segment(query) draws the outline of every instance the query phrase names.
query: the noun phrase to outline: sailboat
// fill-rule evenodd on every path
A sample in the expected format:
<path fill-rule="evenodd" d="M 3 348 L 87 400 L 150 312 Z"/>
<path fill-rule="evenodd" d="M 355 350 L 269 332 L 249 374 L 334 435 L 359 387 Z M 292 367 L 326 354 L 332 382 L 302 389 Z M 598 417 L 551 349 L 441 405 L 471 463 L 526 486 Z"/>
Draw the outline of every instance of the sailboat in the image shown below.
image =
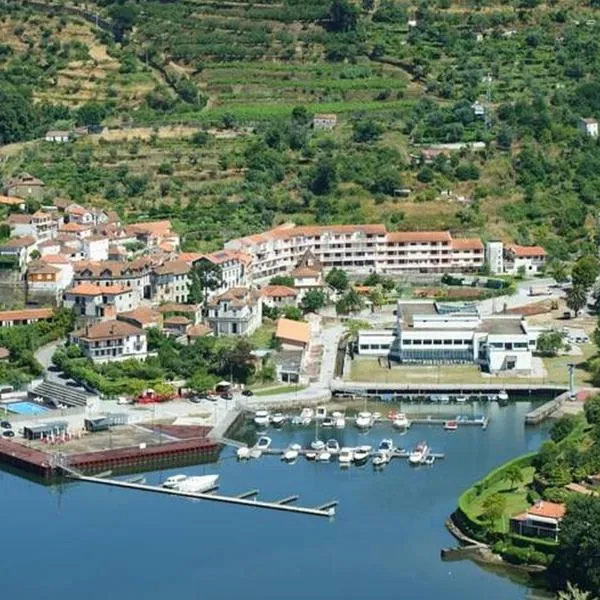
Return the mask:
<path fill-rule="evenodd" d="M 320 451 L 324 449 L 325 447 L 325 442 L 319 439 L 318 435 L 319 423 L 319 419 L 315 419 L 315 437 L 314 441 L 310 444 L 311 448 L 316 451 Z"/>

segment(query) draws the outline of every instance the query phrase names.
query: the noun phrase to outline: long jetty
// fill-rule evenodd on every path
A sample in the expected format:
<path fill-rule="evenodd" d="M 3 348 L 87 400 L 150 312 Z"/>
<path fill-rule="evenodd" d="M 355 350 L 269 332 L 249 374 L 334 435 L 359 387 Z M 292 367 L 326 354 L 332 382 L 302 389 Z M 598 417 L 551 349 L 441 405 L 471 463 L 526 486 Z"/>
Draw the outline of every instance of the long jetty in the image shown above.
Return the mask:
<path fill-rule="evenodd" d="M 552 400 L 541 405 L 528 413 L 525 417 L 525 425 L 537 425 L 554 414 L 563 404 L 569 397 L 569 392 L 564 392 Z"/>
<path fill-rule="evenodd" d="M 64 473 L 72 479 L 102 485 L 181 497 L 197 500 L 205 500 L 222 503 L 238 505 L 255 508 L 259 508 L 320 517 L 331 517 L 335 516 L 337 501 L 332 501 L 315 508 L 295 506 L 291 504 L 298 499 L 297 495 L 287 497 L 273 502 L 257 500 L 258 490 L 254 490 L 237 496 L 229 496 L 212 493 L 196 493 L 133 482 L 84 475 L 67 467 L 61 467 Z"/>

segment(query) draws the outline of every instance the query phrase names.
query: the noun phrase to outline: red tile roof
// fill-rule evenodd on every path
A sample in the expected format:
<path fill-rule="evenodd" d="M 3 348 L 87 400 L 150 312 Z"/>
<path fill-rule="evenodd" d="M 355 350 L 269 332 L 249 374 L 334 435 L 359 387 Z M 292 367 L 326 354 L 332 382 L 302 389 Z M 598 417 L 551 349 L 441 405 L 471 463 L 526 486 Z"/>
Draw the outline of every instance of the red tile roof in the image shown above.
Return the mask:
<path fill-rule="evenodd" d="M 546 251 L 540 246 L 529 246 L 511 245 L 506 248 L 517 257 L 529 257 L 546 256 Z"/>
<path fill-rule="evenodd" d="M 131 292 L 131 290 L 119 285 L 100 286 L 89 283 L 81 283 L 65 291 L 66 294 L 86 296 L 114 295 L 118 295 Z"/>
<path fill-rule="evenodd" d="M 433 242 L 437 243 L 440 242 L 451 242 L 452 240 L 450 233 L 446 231 L 418 231 L 408 232 L 400 231 L 398 232 L 390 232 L 387 237 L 388 241 L 393 242 L 401 243 L 422 242 L 426 243 Z"/>
<path fill-rule="evenodd" d="M 23 248 L 28 247 L 33 245 L 37 242 L 33 237 L 29 236 L 22 236 L 24 237 L 12 238 L 6 242 L 1 245 L 2 248 Z"/>
<path fill-rule="evenodd" d="M 545 501 L 540 501 L 528 509 L 527 514 L 529 515 L 541 517 L 545 518 L 562 519 L 566 513 L 566 508 L 565 504 L 554 503 Z"/>
<path fill-rule="evenodd" d="M 27 319 L 47 319 L 53 316 L 55 310 L 47 308 L 41 308 L 39 309 L 30 309 L 7 311 L 0 311 L 0 321 L 24 320 Z"/>
<path fill-rule="evenodd" d="M 476 238 L 465 238 L 463 239 L 452 239 L 451 247 L 456 250 L 483 250 L 484 248 L 483 244 L 480 239 Z"/>
<path fill-rule="evenodd" d="M 299 294 L 295 289 L 287 286 L 279 285 L 269 285 L 260 289 L 260 295 L 264 297 L 295 297 Z"/>
<path fill-rule="evenodd" d="M 284 318 L 280 318 L 277 322 L 275 337 L 279 339 L 288 340 L 305 344 L 309 343 L 310 337 L 310 327 L 309 323 L 305 322 L 296 321 Z"/>
<path fill-rule="evenodd" d="M 134 335 L 145 335 L 145 331 L 126 322 L 115 320 L 111 320 L 92 325 L 74 333 L 73 335 L 78 338 L 88 340 L 116 339 Z"/>

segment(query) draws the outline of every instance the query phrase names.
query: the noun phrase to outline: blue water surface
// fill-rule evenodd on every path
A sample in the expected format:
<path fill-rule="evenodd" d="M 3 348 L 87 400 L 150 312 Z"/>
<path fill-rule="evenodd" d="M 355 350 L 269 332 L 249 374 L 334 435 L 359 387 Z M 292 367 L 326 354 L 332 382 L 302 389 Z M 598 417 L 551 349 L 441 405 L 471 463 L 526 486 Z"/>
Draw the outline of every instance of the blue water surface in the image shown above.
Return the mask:
<path fill-rule="evenodd" d="M 456 544 L 443 525 L 462 491 L 498 463 L 538 447 L 545 437 L 545 428 L 524 428 L 523 417 L 531 405 L 524 403 L 504 408 L 493 405 L 487 409 L 492 419 L 486 432 L 477 427 L 463 427 L 454 433 L 444 432 L 441 427 L 416 426 L 402 437 L 383 424 L 362 436 L 351 425 L 342 431 L 323 432 L 323 439 L 336 436 L 343 444 L 377 444 L 382 437 L 393 437 L 398 445 L 409 447 L 425 438 L 436 452 L 444 452 L 447 458 L 431 467 L 410 468 L 406 461 L 396 460 L 382 472 L 374 472 L 371 466 L 341 470 L 338 464 L 316 464 L 301 460 L 290 466 L 273 457 L 237 464 L 233 449 L 225 449 L 218 464 L 164 470 L 146 475 L 152 484 L 178 472 L 199 474 L 220 473 L 221 492 L 235 494 L 260 487 L 262 499 L 278 499 L 298 492 L 302 506 L 315 506 L 333 498 L 340 502 L 335 520 L 189 500 L 76 482 L 49 488 L 0 471 L 3 538 L 2 591 L 4 596 L 24 598 L 59 597 L 64 600 L 119 598 L 200 598 L 211 600 L 242 598 L 274 600 L 401 598 L 459 600 L 474 598 L 505 600 L 525 598 L 528 590 L 520 585 L 486 571 L 468 561 L 446 563 L 439 560 L 440 549 Z M 314 429 L 269 431 L 277 447 L 295 441 L 306 444 L 314 438 Z"/>

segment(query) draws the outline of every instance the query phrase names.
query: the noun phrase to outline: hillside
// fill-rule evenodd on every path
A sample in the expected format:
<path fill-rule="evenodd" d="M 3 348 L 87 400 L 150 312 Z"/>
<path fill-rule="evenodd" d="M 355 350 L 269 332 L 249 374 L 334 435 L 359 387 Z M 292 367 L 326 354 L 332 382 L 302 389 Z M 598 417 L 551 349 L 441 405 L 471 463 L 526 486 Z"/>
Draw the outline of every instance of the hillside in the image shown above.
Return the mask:
<path fill-rule="evenodd" d="M 21 111 L 28 109 L 27 127 L 0 122 L 0 136 L 6 142 L 19 142 L 41 136 L 46 128 L 102 122 L 111 132 L 85 137 L 60 148 L 43 142 L 4 150 L 3 179 L 23 169 L 45 180 L 50 194 L 115 206 L 128 220 L 167 215 L 175 220 L 189 248 L 214 248 L 226 237 L 257 230 L 287 219 L 303 223 L 383 221 L 390 229 L 448 228 L 455 232 L 545 245 L 552 257 L 565 261 L 595 241 L 598 194 L 597 143 L 577 131 L 579 117 L 600 117 L 598 27 L 594 2 L 539 3 L 535 0 L 508 3 L 444 0 L 418 5 L 388 0 L 365 0 L 361 3 L 286 0 L 260 3 L 188 0 L 180 2 L 111 3 L 87 4 L 88 14 L 68 14 L 74 5 L 54 3 L 51 14 L 9 3 L 0 7 L 2 77 Z M 315 132 L 309 124 L 317 111 L 338 114 L 338 126 L 331 132 Z M 475 141 L 486 144 L 479 152 L 465 146 Z M 439 144 L 458 144 L 441 152 Z"/>

